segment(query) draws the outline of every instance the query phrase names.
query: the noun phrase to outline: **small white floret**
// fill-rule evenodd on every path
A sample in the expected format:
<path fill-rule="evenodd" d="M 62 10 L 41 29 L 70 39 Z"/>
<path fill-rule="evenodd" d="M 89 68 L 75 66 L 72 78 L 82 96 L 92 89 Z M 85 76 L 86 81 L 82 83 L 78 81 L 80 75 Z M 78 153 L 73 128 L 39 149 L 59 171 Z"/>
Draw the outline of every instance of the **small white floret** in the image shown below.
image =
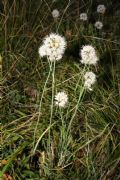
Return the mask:
<path fill-rule="evenodd" d="M 103 28 L 103 23 L 99 21 L 98 20 L 95 24 L 95 27 L 100 30 L 101 29 Z"/>
<path fill-rule="evenodd" d="M 84 87 L 90 90 L 92 90 L 92 86 L 96 81 L 96 76 L 93 72 L 89 71 L 90 72 L 86 72 L 84 76 Z"/>
<path fill-rule="evenodd" d="M 41 57 L 46 56 L 47 56 L 47 58 L 51 61 L 55 61 L 55 60 L 57 61 L 61 59 L 65 51 L 67 43 L 66 42 L 65 38 L 57 34 L 53 33 L 49 34 L 51 35 L 45 37 L 43 41 L 43 45 L 39 48 L 39 54 Z"/>
<path fill-rule="evenodd" d="M 80 51 L 81 61 L 81 63 L 86 64 L 93 65 L 91 64 L 95 65 L 97 62 L 99 60 L 94 47 L 90 45 L 86 45 L 85 47 L 84 45 Z"/>
<path fill-rule="evenodd" d="M 81 13 L 80 16 L 80 20 L 87 21 L 88 18 L 86 13 Z"/>
<path fill-rule="evenodd" d="M 55 104 L 60 107 L 65 107 L 65 105 L 66 105 L 68 101 L 68 97 L 66 93 L 64 92 L 58 92 L 55 96 Z"/>
<path fill-rule="evenodd" d="M 53 19 L 54 18 L 58 18 L 60 15 L 59 11 L 57 10 L 59 9 L 54 9 L 52 12 Z"/>
<path fill-rule="evenodd" d="M 39 49 L 38 51 L 40 56 L 43 57 L 47 55 L 46 49 L 44 45 L 42 45 Z"/>
<path fill-rule="evenodd" d="M 101 4 L 97 6 L 97 12 L 101 14 L 104 14 L 106 10 L 106 9 L 105 5 Z"/>

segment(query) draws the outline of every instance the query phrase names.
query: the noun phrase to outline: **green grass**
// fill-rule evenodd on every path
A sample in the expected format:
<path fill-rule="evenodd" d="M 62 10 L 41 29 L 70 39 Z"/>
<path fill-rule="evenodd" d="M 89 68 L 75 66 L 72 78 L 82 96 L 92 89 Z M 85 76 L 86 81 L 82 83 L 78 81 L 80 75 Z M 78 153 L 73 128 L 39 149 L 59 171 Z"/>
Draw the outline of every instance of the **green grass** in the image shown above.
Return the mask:
<path fill-rule="evenodd" d="M 15 0 L 11 1 L 4 0 L 1 6 L 0 17 L 0 55 L 1 53 L 0 63 L 1 93 L 0 91 L 1 105 L 1 147 L 0 178 L 3 179 L 8 175 L 14 180 L 62 180 L 75 180 L 94 180 L 103 179 L 118 180 L 120 177 L 120 116 L 120 75 L 120 31 L 118 27 L 120 11 L 110 0 L 104 2 L 108 9 L 104 17 L 98 17 L 95 11 L 97 4 L 92 1 L 72 1 L 59 0 L 55 2 L 51 0 L 47 1 L 37 1 L 31 0 L 19 1 Z M 42 42 L 43 37 L 51 32 L 57 32 L 66 37 L 68 45 L 63 59 L 55 63 L 50 71 L 50 65 L 46 58 L 40 58 L 38 54 L 38 49 Z M 96 67 L 88 67 L 97 74 L 97 81 L 92 92 L 83 90 L 81 75 L 84 70 L 84 66 L 80 64 L 79 49 L 85 44 L 92 44 L 97 50 L 100 60 Z M 68 95 L 69 99 L 67 107 L 63 109 L 54 106 L 54 95 L 63 89 Z M 103 19 L 104 27 L 102 31 L 97 31 L 94 27 L 94 23 L 98 18 Z M 79 17 L 80 12 L 87 11 L 90 17 L 87 23 L 80 22 Z M 60 9 L 60 18 L 56 21 L 52 20 L 51 11 L 55 8 Z M 113 6 L 113 13 L 109 8 Z M 120 6 L 118 1 L 118 8 Z"/>

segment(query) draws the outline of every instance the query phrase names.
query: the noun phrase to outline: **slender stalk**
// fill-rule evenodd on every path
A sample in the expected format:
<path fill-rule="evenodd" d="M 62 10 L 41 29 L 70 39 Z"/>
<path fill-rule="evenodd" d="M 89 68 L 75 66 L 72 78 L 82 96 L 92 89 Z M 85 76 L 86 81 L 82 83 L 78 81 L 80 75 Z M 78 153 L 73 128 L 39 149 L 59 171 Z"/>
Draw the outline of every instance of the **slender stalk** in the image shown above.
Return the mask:
<path fill-rule="evenodd" d="M 76 116 L 77 111 L 79 107 L 79 104 L 85 91 L 85 89 L 84 84 L 82 87 L 81 85 L 79 96 L 77 103 L 75 107 L 75 110 L 69 124 L 67 132 L 68 130 L 68 133 L 71 127 L 71 125 L 75 116 Z M 79 85 L 80 81 L 81 80 L 82 80 L 81 84 L 83 84 L 83 76 L 85 71 L 89 69 L 90 68 L 85 65 L 82 72 L 77 84 L 76 83 L 75 91 L 76 91 Z"/>
<path fill-rule="evenodd" d="M 50 123 L 51 125 L 53 112 L 54 101 L 54 97 L 55 83 L 55 60 L 54 62 L 52 72 L 52 97 L 51 110 Z"/>
<path fill-rule="evenodd" d="M 79 76 L 79 78 L 75 88 L 75 92 L 76 91 L 79 85 L 81 79 L 82 80 L 83 80 L 83 76 L 86 69 L 87 69 L 86 65 L 85 65 L 82 71 L 82 74 L 80 71 Z"/>
<path fill-rule="evenodd" d="M 52 95 L 51 108 L 50 121 L 50 125 L 49 126 L 51 127 L 52 123 L 53 112 L 54 106 L 54 98 L 55 84 L 55 60 L 52 64 Z M 51 153 L 50 154 L 51 150 L 51 128 L 49 130 L 49 137 L 48 142 L 49 156 Z M 49 157 L 50 159 L 51 161 L 51 156 Z"/>
<path fill-rule="evenodd" d="M 82 89 L 80 91 L 79 97 L 76 105 L 74 113 L 71 119 L 68 127 L 67 131 L 68 133 L 71 127 L 71 123 L 72 125 L 73 120 L 76 115 L 79 105 L 80 102 L 85 89 L 84 88 L 83 86 Z"/>
<path fill-rule="evenodd" d="M 44 85 L 43 90 L 40 101 L 39 106 L 39 111 L 38 118 L 34 132 L 33 145 L 33 150 L 35 145 L 36 147 L 35 143 L 35 140 L 37 128 L 40 120 L 41 113 L 42 101 L 44 96 L 44 92 L 45 92 L 48 81 L 50 77 L 52 67 L 51 69 L 51 64 L 50 67 L 48 75 Z"/>

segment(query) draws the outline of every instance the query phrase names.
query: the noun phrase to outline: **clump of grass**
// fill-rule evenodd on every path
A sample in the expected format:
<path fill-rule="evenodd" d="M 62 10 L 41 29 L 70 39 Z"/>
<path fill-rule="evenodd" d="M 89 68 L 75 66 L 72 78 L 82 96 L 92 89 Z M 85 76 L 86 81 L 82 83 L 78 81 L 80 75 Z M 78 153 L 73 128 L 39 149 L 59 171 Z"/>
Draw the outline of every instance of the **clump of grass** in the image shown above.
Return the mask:
<path fill-rule="evenodd" d="M 118 16 L 120 12 L 116 11 L 111 15 L 108 9 L 115 6 L 111 0 L 110 5 L 105 1 L 107 10 L 104 16 L 96 17 L 103 21 L 103 29 L 99 30 L 95 29 L 94 24 L 98 19 L 93 18 L 96 12 L 97 3 L 85 1 L 81 1 L 81 3 L 70 1 L 58 1 L 54 2 L 48 1 L 16 1 L 14 0 L 9 2 L 5 0 L 0 6 L 0 12 L 1 16 L 0 25 L 1 25 L 0 50 L 1 55 L 0 62 L 1 94 L 0 92 L 1 102 L 1 160 L 0 165 L 2 169 L 0 173 L 1 178 L 9 177 L 15 179 L 82 179 L 119 179 L 119 168 L 120 164 L 119 143 L 120 132 L 119 117 L 119 105 L 120 84 L 119 69 L 120 65 L 119 60 L 119 29 L 115 28 L 119 20 Z M 43 38 L 51 32 L 56 32 L 65 36 L 68 44 L 66 52 L 62 60 L 56 63 L 52 70 L 46 58 L 39 58 L 38 54 L 38 50 Z M 100 59 L 98 65 L 89 69 L 97 74 L 97 82 L 92 92 L 87 92 L 83 90 L 81 77 L 84 67 L 80 64 L 79 49 L 85 44 L 92 44 L 98 51 Z M 66 108 L 60 109 L 54 105 L 54 94 L 62 90 L 68 93 L 69 101 Z M 82 11 L 88 13 L 88 22 L 81 22 L 79 16 Z M 51 12 L 56 8 L 60 11 L 60 16 L 56 19 L 53 18 Z"/>

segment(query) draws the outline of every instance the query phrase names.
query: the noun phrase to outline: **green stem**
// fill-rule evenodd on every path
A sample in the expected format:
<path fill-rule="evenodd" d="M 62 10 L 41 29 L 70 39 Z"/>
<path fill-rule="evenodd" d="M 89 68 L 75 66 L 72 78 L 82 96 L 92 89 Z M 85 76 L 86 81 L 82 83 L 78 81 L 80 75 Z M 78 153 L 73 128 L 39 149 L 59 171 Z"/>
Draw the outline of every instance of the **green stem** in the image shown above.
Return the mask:
<path fill-rule="evenodd" d="M 53 112 L 54 106 L 54 98 L 55 84 L 55 60 L 53 64 L 52 62 L 52 97 L 51 108 L 50 121 L 50 127 L 52 123 Z M 51 150 L 51 127 L 49 130 L 49 144 L 48 142 L 49 150 L 49 154 Z"/>
<path fill-rule="evenodd" d="M 50 78 L 51 70 L 51 65 L 49 71 L 49 72 L 46 80 L 44 85 L 43 90 L 40 101 L 39 106 L 39 110 L 38 119 L 35 127 L 33 141 L 33 150 L 36 145 L 35 144 L 36 133 L 38 125 L 40 120 L 41 112 L 42 102 L 44 95 L 45 90 L 49 79 Z"/>
<path fill-rule="evenodd" d="M 84 94 L 84 90 L 85 90 L 83 86 L 80 92 L 79 96 L 75 109 L 74 113 L 71 119 L 68 127 L 67 131 L 68 133 L 71 127 L 71 123 L 72 125 L 73 120 L 76 115 L 79 105 L 81 99 L 83 94 Z"/>

